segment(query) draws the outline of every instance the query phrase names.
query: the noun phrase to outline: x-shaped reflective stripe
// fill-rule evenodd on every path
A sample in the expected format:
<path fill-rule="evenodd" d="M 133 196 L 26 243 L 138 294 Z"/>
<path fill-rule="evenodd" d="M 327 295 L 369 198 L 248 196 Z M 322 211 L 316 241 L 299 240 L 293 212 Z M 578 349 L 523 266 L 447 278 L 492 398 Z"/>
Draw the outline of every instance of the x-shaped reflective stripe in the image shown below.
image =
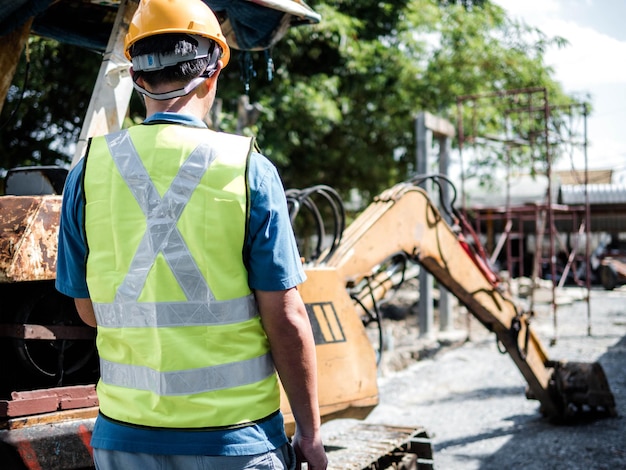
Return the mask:
<path fill-rule="evenodd" d="M 206 144 L 198 145 L 183 164 L 162 199 L 153 183 L 127 131 L 123 130 L 106 136 L 106 140 L 109 150 L 118 169 L 146 217 L 147 229 L 130 264 L 130 268 L 116 294 L 115 302 L 136 301 L 141 293 L 150 270 L 160 252 L 163 256 L 189 301 L 209 301 L 215 298 L 198 267 L 177 227 L 177 223 L 193 192 L 205 173 L 216 157 L 213 149 Z"/>

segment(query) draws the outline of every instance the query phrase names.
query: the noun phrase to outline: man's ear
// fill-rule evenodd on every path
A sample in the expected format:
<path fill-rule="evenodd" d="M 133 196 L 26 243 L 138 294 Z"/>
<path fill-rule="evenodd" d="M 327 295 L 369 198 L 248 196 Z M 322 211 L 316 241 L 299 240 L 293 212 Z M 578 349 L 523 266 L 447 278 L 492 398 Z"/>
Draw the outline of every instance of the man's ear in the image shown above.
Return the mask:
<path fill-rule="evenodd" d="M 134 68 L 131 66 L 129 69 L 130 76 L 133 82 L 134 82 L 143 87 L 144 87 L 145 84 L 141 76 L 141 75 L 134 71 Z"/>
<path fill-rule="evenodd" d="M 208 77 L 204 80 L 203 85 L 206 89 L 207 92 L 211 90 L 212 88 L 216 88 L 217 87 L 217 83 L 218 77 L 223 67 L 223 65 L 222 61 L 218 61 L 215 71 Z"/>
<path fill-rule="evenodd" d="M 211 79 L 215 78 L 216 81 L 219 74 L 223 68 L 223 63 L 220 59 L 218 62 L 217 60 L 215 71 L 213 72 L 209 78 Z"/>

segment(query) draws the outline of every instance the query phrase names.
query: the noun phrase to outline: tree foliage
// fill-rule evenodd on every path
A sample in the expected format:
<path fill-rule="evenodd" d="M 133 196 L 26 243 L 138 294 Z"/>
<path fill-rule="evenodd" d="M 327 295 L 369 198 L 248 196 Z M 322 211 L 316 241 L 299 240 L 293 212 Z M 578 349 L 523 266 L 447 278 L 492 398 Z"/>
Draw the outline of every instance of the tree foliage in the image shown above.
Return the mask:
<path fill-rule="evenodd" d="M 489 1 L 417 0 L 350 0 L 308 1 L 322 17 L 320 25 L 295 27 L 270 51 L 274 67 L 269 81 L 265 54 L 234 51 L 230 65 L 221 73 L 218 94 L 223 101 L 221 127 L 225 132 L 237 129 L 237 103 L 245 88 L 241 78 L 247 60 L 251 60 L 257 76 L 250 81 L 250 102 L 258 102 L 264 110 L 260 119 L 244 132 L 255 134 L 263 152 L 280 168 L 286 187 L 304 187 L 322 183 L 335 187 L 344 195 L 354 187 L 368 197 L 408 177 L 415 168 L 414 118 L 418 112 L 427 111 L 456 123 L 458 97 L 532 87 L 546 87 L 552 101 L 563 102 L 567 99 L 543 59 L 547 48 L 563 46 L 563 40 L 546 37 L 542 32 L 509 19 L 503 10 Z M 2 133 L 3 168 L 26 163 L 48 164 L 71 159 L 70 143 L 76 139 L 98 69 L 99 55 L 31 38 L 31 79 L 19 111 Z M 491 104 L 480 109 L 480 133 L 498 132 L 503 110 Z M 18 72 L 2 116 L 3 120 L 18 99 L 19 80 L 23 72 Z M 503 153 L 491 152 L 482 165 L 487 169 L 505 158 Z M 144 113 L 135 100 L 132 115 Z M 519 158 L 518 165 L 529 165 L 528 156 Z"/>
<path fill-rule="evenodd" d="M 0 117 L 0 150 L 1 154 L 0 169 L 4 170 L 23 165 L 64 165 L 71 159 L 71 147 L 77 141 L 102 58 L 100 54 L 35 36 L 31 36 L 21 58 Z"/>
<path fill-rule="evenodd" d="M 338 0 L 310 3 L 324 18 L 319 26 L 295 28 L 271 51 L 276 67 L 274 81 L 267 83 L 261 74 L 253 81 L 251 97 L 261 103 L 267 111 L 255 129 L 262 149 L 280 168 L 287 186 L 300 187 L 321 183 L 332 185 L 344 193 L 354 187 L 369 196 L 407 177 L 414 169 L 414 117 L 421 111 L 427 111 L 457 123 L 457 97 L 532 87 L 547 87 L 551 100 L 562 101 L 566 98 L 543 59 L 546 48 L 563 46 L 563 40 L 548 38 L 540 31 L 509 19 L 501 8 L 488 1 L 434 1 L 430 0 L 396 1 Z M 502 110 L 488 105 L 480 114 L 481 132 L 491 132 L 502 123 Z M 493 165 L 506 157 L 491 150 L 475 173 L 483 176 L 490 173 Z M 227 78 L 222 85 L 221 95 L 234 99 L 241 84 Z M 515 163 L 522 166 L 531 164 L 527 155 Z"/>

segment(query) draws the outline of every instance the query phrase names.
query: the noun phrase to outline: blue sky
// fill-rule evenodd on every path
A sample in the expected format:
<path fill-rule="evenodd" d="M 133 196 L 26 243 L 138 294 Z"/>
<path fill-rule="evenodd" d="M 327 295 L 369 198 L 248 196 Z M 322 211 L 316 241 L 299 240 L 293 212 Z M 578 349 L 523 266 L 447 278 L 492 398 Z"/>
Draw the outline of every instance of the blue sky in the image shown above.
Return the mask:
<path fill-rule="evenodd" d="M 510 16 L 519 18 L 531 26 L 536 26 L 549 36 L 562 36 L 570 42 L 564 49 L 550 49 L 546 55 L 546 63 L 555 69 L 554 78 L 562 84 L 566 92 L 581 97 L 588 96 L 594 110 L 587 122 L 588 148 L 588 165 L 590 169 L 614 169 L 614 183 L 626 183 L 626 0 L 493 0 L 505 8 Z M 584 157 L 580 154 L 573 156 L 574 168 L 584 170 Z M 567 160 L 555 164 L 557 169 L 571 166 Z"/>

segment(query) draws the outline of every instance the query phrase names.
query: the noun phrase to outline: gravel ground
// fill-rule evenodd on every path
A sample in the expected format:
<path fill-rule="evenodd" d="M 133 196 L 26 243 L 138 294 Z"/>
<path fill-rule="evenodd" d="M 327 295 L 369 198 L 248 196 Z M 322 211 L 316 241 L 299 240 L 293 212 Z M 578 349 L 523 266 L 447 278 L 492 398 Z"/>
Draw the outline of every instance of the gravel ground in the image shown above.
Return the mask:
<path fill-rule="evenodd" d="M 564 426 L 553 425 L 541 416 L 538 402 L 525 399 L 526 382 L 509 356 L 498 351 L 494 336 L 469 315 L 458 313 L 456 331 L 442 335 L 434 342 L 419 339 L 414 312 L 402 321 L 385 320 L 385 331 L 393 349 L 384 353 L 379 375 L 380 404 L 365 421 L 369 423 L 421 427 L 425 428 L 431 438 L 434 451 L 435 468 L 440 470 L 507 469 L 626 469 L 626 301 L 626 286 L 611 292 L 592 288 L 588 310 L 584 297 L 585 291 L 573 287 L 559 292 L 560 303 L 555 317 L 547 304 L 536 305 L 533 328 L 545 346 L 551 359 L 590 362 L 598 361 L 603 367 L 616 401 L 618 417 L 602 419 L 583 424 Z M 329 436 L 342 426 L 342 422 L 328 422 L 323 427 L 323 432 Z M 403 300 L 411 304 L 411 292 Z"/>

